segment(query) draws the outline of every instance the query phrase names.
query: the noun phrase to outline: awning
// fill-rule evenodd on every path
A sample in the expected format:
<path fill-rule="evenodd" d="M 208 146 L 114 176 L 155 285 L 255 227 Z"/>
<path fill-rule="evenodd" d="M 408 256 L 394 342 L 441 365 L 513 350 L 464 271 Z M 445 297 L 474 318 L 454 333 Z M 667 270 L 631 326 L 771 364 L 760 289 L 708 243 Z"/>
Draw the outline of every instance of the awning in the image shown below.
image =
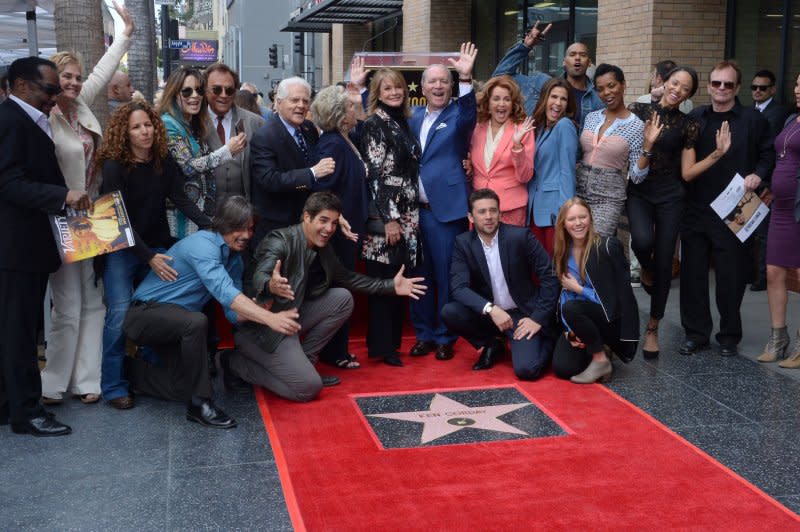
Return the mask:
<path fill-rule="evenodd" d="M 362 24 L 391 15 L 400 13 L 404 1 L 400 0 L 311 0 L 299 9 L 299 13 L 294 12 L 288 23 L 281 31 L 294 32 L 330 32 L 332 24 Z"/>

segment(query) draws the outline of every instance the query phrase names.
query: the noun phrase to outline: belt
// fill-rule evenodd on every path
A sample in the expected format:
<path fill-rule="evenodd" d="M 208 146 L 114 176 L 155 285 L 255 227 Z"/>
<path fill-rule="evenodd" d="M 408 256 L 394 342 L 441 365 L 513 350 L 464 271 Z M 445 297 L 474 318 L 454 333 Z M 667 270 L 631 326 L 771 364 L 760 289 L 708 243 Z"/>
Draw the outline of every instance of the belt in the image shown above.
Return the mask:
<path fill-rule="evenodd" d="M 417 205 L 419 205 L 419 208 L 431 211 L 431 207 L 430 203 L 425 202 L 421 202 Z"/>

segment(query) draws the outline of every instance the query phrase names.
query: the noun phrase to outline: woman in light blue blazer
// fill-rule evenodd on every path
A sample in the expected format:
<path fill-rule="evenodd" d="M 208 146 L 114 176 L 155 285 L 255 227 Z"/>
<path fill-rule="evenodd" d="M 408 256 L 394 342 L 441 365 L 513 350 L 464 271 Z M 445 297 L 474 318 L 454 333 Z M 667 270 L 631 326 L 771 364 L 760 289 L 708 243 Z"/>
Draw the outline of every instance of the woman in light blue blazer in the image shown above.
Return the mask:
<path fill-rule="evenodd" d="M 578 151 L 578 136 L 577 127 L 573 119 L 576 112 L 576 101 L 570 85 L 563 78 L 553 78 L 545 84 L 533 115 L 536 126 L 536 148 L 534 158 L 534 177 L 528 184 L 528 214 L 527 221 L 537 239 L 552 257 L 554 242 L 554 226 L 561 205 L 575 195 L 575 174 Z"/>

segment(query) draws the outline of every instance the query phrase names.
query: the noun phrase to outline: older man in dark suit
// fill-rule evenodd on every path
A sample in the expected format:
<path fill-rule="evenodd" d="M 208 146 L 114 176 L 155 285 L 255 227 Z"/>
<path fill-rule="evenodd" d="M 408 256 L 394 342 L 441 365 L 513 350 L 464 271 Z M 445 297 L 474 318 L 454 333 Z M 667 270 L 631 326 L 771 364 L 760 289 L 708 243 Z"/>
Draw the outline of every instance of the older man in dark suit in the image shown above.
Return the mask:
<path fill-rule="evenodd" d="M 60 262 L 47 214 L 59 212 L 67 205 L 79 208 L 88 208 L 91 202 L 85 192 L 67 189 L 57 161 L 47 118 L 55 103 L 55 96 L 61 92 L 55 63 L 36 57 L 15 60 L 8 69 L 10 97 L 0 105 L 0 302 L 0 424 L 10 423 L 14 433 L 27 433 L 36 436 L 57 436 L 69 434 L 72 428 L 59 422 L 40 405 L 41 385 L 36 353 L 37 330 L 48 274 L 58 269 Z"/>
<path fill-rule="evenodd" d="M 469 196 L 469 219 L 475 229 L 457 236 L 452 258 L 450 283 L 451 301 L 442 308 L 442 317 L 448 327 L 482 350 L 473 370 L 489 369 L 505 348 L 505 336 L 510 338 L 514 373 L 522 380 L 538 379 L 546 367 L 552 354 L 555 336 L 552 323 L 560 287 L 547 253 L 528 229 L 500 223 L 499 197 L 491 189 L 478 189 Z M 539 280 L 538 286 L 533 280 L 534 274 Z"/>
<path fill-rule="evenodd" d="M 253 242 L 253 250 L 269 231 L 299 223 L 304 203 L 310 193 L 312 183 L 331 174 L 336 166 L 332 158 L 325 158 L 319 161 L 312 160 L 312 149 L 319 137 L 316 127 L 306 119 L 310 103 L 311 87 L 304 79 L 297 77 L 283 79 L 276 89 L 275 114 L 254 134 L 250 147 L 251 172 L 251 198 L 260 218 Z"/>

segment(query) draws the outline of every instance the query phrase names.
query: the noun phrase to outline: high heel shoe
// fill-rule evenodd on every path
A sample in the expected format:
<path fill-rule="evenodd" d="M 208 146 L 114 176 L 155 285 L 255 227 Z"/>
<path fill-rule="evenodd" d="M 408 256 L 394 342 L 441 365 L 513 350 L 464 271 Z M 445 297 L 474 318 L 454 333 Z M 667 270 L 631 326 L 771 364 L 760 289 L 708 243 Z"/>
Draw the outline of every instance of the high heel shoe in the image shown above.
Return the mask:
<path fill-rule="evenodd" d="M 781 328 L 772 328 L 770 337 L 762 353 L 757 359 L 758 362 L 768 363 L 777 361 L 779 358 L 783 358 L 790 342 L 790 338 L 787 332 L 787 327 L 785 326 Z"/>
<path fill-rule="evenodd" d="M 586 369 L 582 372 L 570 378 L 571 382 L 581 384 L 589 384 L 597 382 L 605 382 L 610 379 L 613 368 L 611 362 L 607 360 L 600 362 L 592 360 Z"/>
<path fill-rule="evenodd" d="M 783 368 L 790 368 L 795 369 L 800 368 L 800 328 L 796 334 L 795 342 L 792 349 L 792 354 L 786 359 L 781 361 L 778 365 Z"/>
<path fill-rule="evenodd" d="M 657 350 L 647 350 L 643 348 L 642 353 L 645 359 L 653 359 L 658 357 L 661 351 Z M 657 335 L 658 329 L 658 325 L 654 326 L 650 326 L 646 328 L 646 335 L 649 334 Z"/>

